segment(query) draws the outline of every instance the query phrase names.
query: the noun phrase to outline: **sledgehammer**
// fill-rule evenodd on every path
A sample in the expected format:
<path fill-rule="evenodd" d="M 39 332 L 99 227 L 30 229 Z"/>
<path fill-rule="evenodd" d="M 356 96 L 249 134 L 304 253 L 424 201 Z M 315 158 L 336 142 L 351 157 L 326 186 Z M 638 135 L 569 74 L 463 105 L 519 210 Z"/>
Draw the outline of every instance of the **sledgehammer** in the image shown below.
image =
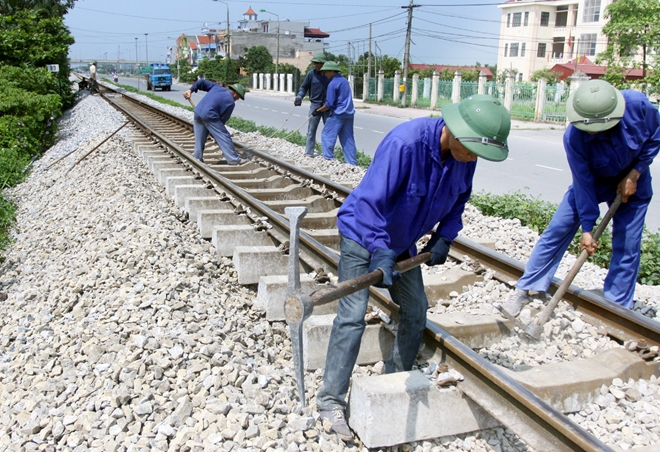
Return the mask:
<path fill-rule="evenodd" d="M 529 337 L 536 340 L 540 339 L 543 326 L 548 320 L 559 302 L 576 276 L 589 255 L 588 250 L 582 250 L 581 254 L 543 311 L 524 328 L 524 333 Z M 622 195 L 618 194 L 603 219 L 600 223 L 593 235 L 593 240 L 597 242 L 616 211 L 622 202 Z"/>
<path fill-rule="evenodd" d="M 288 279 L 284 315 L 290 330 L 295 371 L 295 375 L 302 407 L 306 406 L 303 359 L 303 323 L 312 313 L 315 306 L 323 305 L 350 294 L 375 284 L 381 281 L 383 274 L 381 269 L 344 282 L 316 291 L 309 295 L 304 293 L 301 288 L 299 260 L 299 238 L 301 222 L 307 212 L 307 207 L 288 207 L 284 210 L 290 222 L 290 241 L 288 271 Z M 432 253 L 428 252 L 397 263 L 393 269 L 402 273 L 412 269 L 428 261 Z"/>

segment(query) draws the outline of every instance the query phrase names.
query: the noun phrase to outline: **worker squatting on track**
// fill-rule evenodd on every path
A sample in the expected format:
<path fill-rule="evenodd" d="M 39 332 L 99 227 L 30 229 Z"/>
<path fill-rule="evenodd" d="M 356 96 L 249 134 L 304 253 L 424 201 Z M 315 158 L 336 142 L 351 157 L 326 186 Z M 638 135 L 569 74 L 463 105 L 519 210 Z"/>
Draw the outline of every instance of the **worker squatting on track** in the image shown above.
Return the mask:
<path fill-rule="evenodd" d="M 315 68 L 307 73 L 294 100 L 294 105 L 298 106 L 302 105 L 302 100 L 308 92 L 309 94 L 310 106 L 308 124 L 308 128 L 306 141 L 305 156 L 310 157 L 315 157 L 316 135 L 320 120 L 323 119 L 323 123 L 325 124 L 330 114 L 329 110 L 320 115 L 313 115 L 314 111 L 323 106 L 326 98 L 326 93 L 329 79 L 323 75 L 320 70 L 326 61 L 326 57 L 322 52 L 314 55 L 311 61 Z"/>
<path fill-rule="evenodd" d="M 452 242 L 462 228 L 461 216 L 471 193 L 477 157 L 493 161 L 504 161 L 508 154 L 507 139 L 510 129 L 510 115 L 497 99 L 484 95 L 475 95 L 457 104 L 448 105 L 443 108 L 443 118 L 420 118 L 397 126 L 380 143 L 373 160 L 360 184 L 349 196 L 338 212 L 337 224 L 340 234 L 340 259 L 338 269 L 339 282 L 345 281 L 379 269 L 383 272 L 382 287 L 388 288 L 393 300 L 399 307 L 399 325 L 392 353 L 386 364 L 386 372 L 407 371 L 411 369 L 420 345 L 426 322 L 427 301 L 420 267 L 401 274 L 392 270 L 396 262 L 417 255 L 416 242 L 438 225 L 423 252 L 432 252 L 428 265 L 437 265 L 445 262 Z M 323 418 L 331 422 L 333 431 L 347 441 L 352 437 L 344 416 L 347 392 L 352 371 L 356 361 L 365 324 L 364 318 L 369 296 L 367 288 L 340 299 L 328 347 L 323 386 L 317 397 L 317 404 Z"/>
<path fill-rule="evenodd" d="M 622 193 L 622 203 L 614 215 L 612 231 L 612 254 L 609 270 L 604 282 L 604 298 L 627 308 L 633 308 L 635 287 L 640 265 L 640 249 L 645 216 L 652 196 L 652 182 L 649 166 L 657 155 L 660 147 L 660 114 L 643 94 L 635 91 L 619 91 L 603 80 L 591 80 L 581 85 L 567 100 L 567 118 L 571 122 L 564 135 L 564 144 L 573 180 L 551 221 L 535 246 L 522 276 L 517 283 L 517 288 L 503 308 L 513 315 L 518 315 L 523 306 L 530 301 L 529 290 L 546 292 L 564 254 L 578 229 L 582 228 L 581 248 L 593 255 L 597 246 L 592 237 L 592 231 L 599 214 L 599 203 L 612 204 L 618 192 Z"/>
<path fill-rule="evenodd" d="M 237 153 L 230 134 L 224 125 L 230 118 L 235 107 L 235 101 L 245 98 L 245 88 L 239 84 L 232 84 L 227 89 L 218 84 L 205 80 L 197 80 L 189 89 L 183 93 L 184 98 L 190 99 L 192 93 L 201 90 L 207 93 L 194 108 L 194 126 L 195 144 L 193 157 L 204 163 L 203 155 L 206 141 L 210 132 L 226 157 L 226 161 L 219 162 L 231 165 L 237 165 L 246 162 Z"/>
<path fill-rule="evenodd" d="M 321 115 L 330 110 L 330 114 L 327 119 L 322 134 L 322 141 L 323 157 L 328 160 L 335 160 L 334 147 L 338 137 L 342 147 L 345 163 L 352 165 L 357 165 L 356 148 L 354 137 L 354 122 L 355 110 L 352 98 L 352 92 L 348 81 L 340 73 L 340 69 L 337 63 L 332 61 L 327 61 L 320 70 L 330 80 L 327 88 L 325 104 L 313 112 L 314 115 Z"/>

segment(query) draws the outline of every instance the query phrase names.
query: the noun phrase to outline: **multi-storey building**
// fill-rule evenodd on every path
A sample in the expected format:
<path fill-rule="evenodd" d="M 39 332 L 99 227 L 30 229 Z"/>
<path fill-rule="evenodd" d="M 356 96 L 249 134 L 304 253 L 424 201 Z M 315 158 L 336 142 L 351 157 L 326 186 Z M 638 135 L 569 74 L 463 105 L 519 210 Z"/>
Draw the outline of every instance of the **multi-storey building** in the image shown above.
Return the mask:
<path fill-rule="evenodd" d="M 509 69 L 518 70 L 518 80 L 529 80 L 535 71 L 572 61 L 579 56 L 594 59 L 597 54 L 605 50 L 607 46 L 607 39 L 602 33 L 602 29 L 605 24 L 605 8 L 615 0 L 510 0 L 498 6 L 502 11 L 498 57 L 498 71 Z"/>

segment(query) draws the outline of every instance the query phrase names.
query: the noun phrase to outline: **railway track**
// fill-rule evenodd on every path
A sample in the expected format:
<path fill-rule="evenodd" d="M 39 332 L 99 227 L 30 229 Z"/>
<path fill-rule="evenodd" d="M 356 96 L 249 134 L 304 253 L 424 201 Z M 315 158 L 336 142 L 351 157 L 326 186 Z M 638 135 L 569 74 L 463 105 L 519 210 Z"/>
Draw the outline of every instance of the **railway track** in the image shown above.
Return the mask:
<path fill-rule="evenodd" d="M 283 213 L 286 206 L 306 206 L 309 211 L 302 224 L 301 241 L 301 268 L 309 277 L 304 280 L 304 287 L 313 290 L 317 282 L 336 272 L 338 239 L 335 223 L 336 211 L 350 192 L 349 188 L 259 150 L 236 143 L 238 151 L 252 160 L 241 166 L 213 164 L 223 156 L 215 143 L 206 148 L 204 165 L 192 157 L 194 138 L 191 123 L 104 87 L 102 94 L 115 108 L 123 112 L 144 135 L 134 146 L 178 205 L 188 213 L 190 221 L 198 223 L 201 235 L 213 241 L 219 257 L 233 257 L 241 283 L 258 286 L 258 296 L 269 320 L 282 320 L 282 287 L 286 287 L 286 258 L 289 224 Z M 585 381 L 585 375 L 567 375 L 557 378 L 557 371 L 550 369 L 540 378 L 510 371 L 490 362 L 474 351 L 511 334 L 513 325 L 495 315 L 477 319 L 454 315 L 450 316 L 430 315 L 421 355 L 430 362 L 442 361 L 465 378 L 457 387 L 492 420 L 509 428 L 535 450 L 612 450 L 561 413 L 579 410 L 610 375 Z M 601 333 L 620 343 L 642 339 L 652 346 L 660 345 L 660 324 L 638 314 L 618 307 L 593 294 L 572 286 L 564 298 L 584 320 L 598 327 Z M 470 262 L 487 271 L 490 278 L 507 284 L 522 274 L 522 264 L 466 239 L 458 238 L 450 256 L 458 262 Z M 657 364 L 649 364 L 639 357 L 620 348 L 605 359 L 620 364 L 620 377 L 645 378 L 658 373 Z M 371 289 L 371 301 L 385 319 L 391 319 L 391 325 L 374 324 L 377 336 L 397 322 L 397 308 L 383 291 Z M 354 428 L 369 447 L 381 446 L 372 424 Z M 314 356 L 314 344 L 306 349 L 306 369 L 314 370 L 323 356 Z M 429 275 L 430 299 L 449 289 Z M 327 325 L 316 324 L 307 337 L 328 332 Z M 459 272 L 454 290 L 458 290 L 470 276 Z M 554 384 L 542 384 L 542 379 L 556 377 Z M 562 282 L 555 278 L 551 292 Z M 316 355 L 326 353 L 321 346 Z M 435 437 L 447 434 L 437 431 Z"/>

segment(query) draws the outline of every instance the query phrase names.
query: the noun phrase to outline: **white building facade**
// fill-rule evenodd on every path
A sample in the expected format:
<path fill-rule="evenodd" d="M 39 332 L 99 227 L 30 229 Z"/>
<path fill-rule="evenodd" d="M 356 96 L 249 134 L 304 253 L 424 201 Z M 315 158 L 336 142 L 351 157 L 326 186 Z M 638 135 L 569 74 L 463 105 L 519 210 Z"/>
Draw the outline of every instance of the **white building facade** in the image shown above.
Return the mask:
<path fill-rule="evenodd" d="M 607 48 L 607 38 L 601 33 L 606 21 L 604 17 L 606 7 L 615 0 L 510 0 L 498 6 L 502 11 L 498 57 L 498 71 L 509 69 L 518 70 L 517 81 L 529 81 L 535 71 L 551 67 L 558 63 L 565 63 L 579 56 L 585 56 L 591 60 L 599 53 Z"/>

